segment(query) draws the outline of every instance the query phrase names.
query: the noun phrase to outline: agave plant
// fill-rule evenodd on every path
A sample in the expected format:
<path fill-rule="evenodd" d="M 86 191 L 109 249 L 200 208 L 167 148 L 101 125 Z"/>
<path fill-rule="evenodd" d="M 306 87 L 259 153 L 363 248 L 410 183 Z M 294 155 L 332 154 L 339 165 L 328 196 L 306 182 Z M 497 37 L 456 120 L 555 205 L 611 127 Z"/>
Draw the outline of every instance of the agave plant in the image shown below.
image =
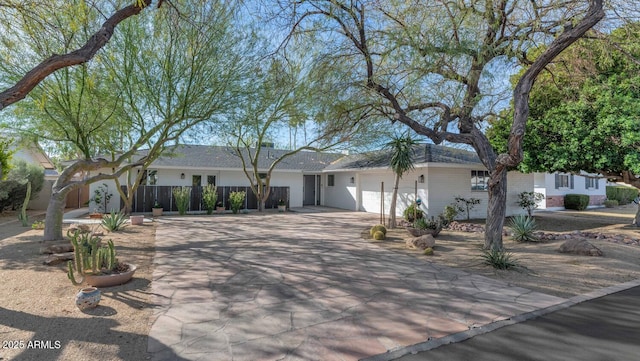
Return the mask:
<path fill-rule="evenodd" d="M 509 226 L 513 233 L 513 239 L 518 242 L 536 242 L 540 239 L 533 233 L 537 230 L 536 224 L 534 218 L 523 215 L 518 215 L 511 218 Z"/>
<path fill-rule="evenodd" d="M 120 230 L 126 224 L 127 218 L 125 214 L 121 212 L 116 212 L 112 210 L 109 214 L 103 217 L 102 222 L 102 226 L 110 232 L 114 232 Z"/>
<path fill-rule="evenodd" d="M 481 256 L 484 264 L 489 265 L 496 269 L 506 270 L 519 267 L 519 263 L 517 259 L 513 258 L 512 254 L 503 250 L 497 249 L 492 249 L 488 250 L 483 250 Z"/>

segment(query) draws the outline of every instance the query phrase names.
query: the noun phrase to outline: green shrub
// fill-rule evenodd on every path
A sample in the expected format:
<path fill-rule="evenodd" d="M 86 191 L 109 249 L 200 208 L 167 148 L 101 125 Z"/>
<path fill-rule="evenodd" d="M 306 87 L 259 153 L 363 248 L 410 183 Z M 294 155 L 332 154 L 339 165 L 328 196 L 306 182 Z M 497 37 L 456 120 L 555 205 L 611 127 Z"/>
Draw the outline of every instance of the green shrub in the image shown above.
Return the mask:
<path fill-rule="evenodd" d="M 509 227 L 510 227 L 513 233 L 513 239 L 518 242 L 535 242 L 540 240 L 535 236 L 534 233 L 536 229 L 536 224 L 534 218 L 524 215 L 518 215 L 511 218 Z"/>
<path fill-rule="evenodd" d="M 608 200 L 614 200 L 618 201 L 619 205 L 624 205 L 628 204 L 635 199 L 638 195 L 638 189 L 634 188 L 622 186 L 606 186 L 606 195 Z"/>
<path fill-rule="evenodd" d="M 380 231 L 386 236 L 387 230 L 385 226 L 381 224 L 378 224 L 371 227 L 370 231 L 370 235 L 373 236 L 375 232 Z"/>
<path fill-rule="evenodd" d="M 189 204 L 191 201 L 191 187 L 178 187 L 172 189 L 173 197 L 176 201 L 176 207 L 178 207 L 178 214 L 182 216 L 186 214 L 189 208 Z"/>
<path fill-rule="evenodd" d="M 6 175 L 5 179 L 0 181 L 0 213 L 4 210 L 8 209 L 15 210 L 19 208 L 23 203 L 26 197 L 27 191 L 27 184 L 31 182 L 31 193 L 29 200 L 34 199 L 42 188 L 44 183 L 44 171 L 41 167 L 28 163 L 23 160 L 18 160 L 11 166 L 11 170 Z"/>
<path fill-rule="evenodd" d="M 414 221 L 413 226 L 413 228 L 420 229 L 418 230 L 431 229 L 437 229 L 442 227 L 440 219 L 434 219 L 434 217 L 431 217 L 431 219 L 427 219 L 425 216 Z"/>
<path fill-rule="evenodd" d="M 483 250 L 481 256 L 484 264 L 489 265 L 496 269 L 506 270 L 515 268 L 520 266 L 517 259 L 513 258 L 513 255 L 503 250 L 495 249 L 488 250 Z"/>
<path fill-rule="evenodd" d="M 116 212 L 112 210 L 109 215 L 105 215 L 102 219 L 102 226 L 106 229 L 111 232 L 115 232 L 121 229 L 126 224 L 127 218 L 125 214 L 121 212 Z"/>
<path fill-rule="evenodd" d="M 464 210 L 458 203 L 453 203 L 446 206 L 445 207 L 442 214 L 440 215 L 442 220 L 443 226 L 446 227 L 461 213 L 465 211 Z"/>
<path fill-rule="evenodd" d="M 375 231 L 373 235 L 373 238 L 376 240 L 384 240 L 385 238 L 385 233 L 381 231 Z"/>
<path fill-rule="evenodd" d="M 216 207 L 217 199 L 217 187 L 213 185 L 209 184 L 203 188 L 203 204 L 206 211 L 208 215 L 212 214 Z"/>
<path fill-rule="evenodd" d="M 231 192 L 229 196 L 230 207 L 232 211 L 233 214 L 237 214 L 244 202 L 246 193 L 243 191 L 240 191 L 236 192 Z"/>
<path fill-rule="evenodd" d="M 423 252 L 424 256 L 425 255 L 431 256 L 434 255 L 434 251 L 433 248 L 429 247 L 427 247 Z"/>
<path fill-rule="evenodd" d="M 620 203 L 616 200 L 610 200 L 608 199 L 604 201 L 604 206 L 607 208 L 613 208 L 618 206 L 619 204 Z"/>
<path fill-rule="evenodd" d="M 564 205 L 565 209 L 569 209 L 581 211 L 586 209 L 589 204 L 589 196 L 582 194 L 567 194 L 564 198 Z"/>
<path fill-rule="evenodd" d="M 421 211 L 415 203 L 413 204 L 412 204 L 404 210 L 403 215 L 404 219 L 407 221 L 412 223 L 417 219 L 423 218 L 424 214 L 422 210 Z"/>
<path fill-rule="evenodd" d="M 544 194 L 537 192 L 522 192 L 518 194 L 518 199 L 517 204 L 522 208 L 527 211 L 528 216 L 531 217 L 534 210 L 538 208 L 538 203 L 544 199 Z"/>

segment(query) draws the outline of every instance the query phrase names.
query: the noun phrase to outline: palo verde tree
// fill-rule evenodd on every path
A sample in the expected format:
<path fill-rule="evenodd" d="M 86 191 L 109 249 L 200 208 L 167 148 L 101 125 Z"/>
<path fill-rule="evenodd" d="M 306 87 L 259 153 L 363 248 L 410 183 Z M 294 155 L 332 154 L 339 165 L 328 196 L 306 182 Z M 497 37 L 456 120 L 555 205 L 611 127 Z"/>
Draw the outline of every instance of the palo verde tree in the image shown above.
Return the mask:
<path fill-rule="evenodd" d="M 414 168 L 413 158 L 414 154 L 414 147 L 418 143 L 408 134 L 405 136 L 395 136 L 385 145 L 391 152 L 390 166 L 395 175 L 394 185 L 393 190 L 389 213 L 389 228 L 396 228 L 396 206 L 399 186 L 399 182 L 403 174 Z"/>
<path fill-rule="evenodd" d="M 327 109 L 339 107 L 340 101 L 332 97 L 333 91 L 327 88 L 327 84 L 323 79 L 323 73 L 321 68 L 314 67 L 312 63 L 304 63 L 308 59 L 293 57 L 286 59 L 273 56 L 261 62 L 256 62 L 254 73 L 244 80 L 242 99 L 233 115 L 229 117 L 228 122 L 221 122 L 218 127 L 220 134 L 225 134 L 233 140 L 230 145 L 242 163 L 244 173 L 251 184 L 251 189 L 258 199 L 258 210 L 262 211 L 266 202 L 269 198 L 273 171 L 282 163 L 295 154 L 305 151 L 325 151 L 348 141 L 353 145 L 358 143 L 358 135 L 363 133 L 364 124 L 353 123 L 344 115 L 348 112 L 327 112 Z M 304 134 L 294 143 L 290 143 L 288 149 L 276 152 L 263 145 L 293 129 Z"/>
<path fill-rule="evenodd" d="M 582 39 L 546 67 L 546 71 L 542 73 L 531 92 L 530 111 L 526 137 L 523 145 L 524 159 L 519 168 L 524 171 L 565 172 L 578 173 L 582 171 L 593 173 L 640 188 L 640 97 L 640 23 L 630 23 L 605 35 L 601 34 L 587 39 Z M 488 134 L 496 149 L 505 148 L 509 113 L 505 113 L 491 124 Z M 633 223 L 640 225 L 640 207 Z"/>
<path fill-rule="evenodd" d="M 502 231 L 506 209 L 506 191 L 507 169 L 516 166 L 522 159 L 522 144 L 528 112 L 528 100 L 531 87 L 544 66 L 583 35 L 604 17 L 602 0 L 565 2 L 557 1 L 438 1 L 420 2 L 361 0 L 354 1 L 322 0 L 282 1 L 278 4 L 291 10 L 291 37 L 301 38 L 313 33 L 313 41 L 322 40 L 326 50 L 318 60 L 326 62 L 331 69 L 352 78 L 343 84 L 349 91 L 359 91 L 362 106 L 368 106 L 392 122 L 400 122 L 438 145 L 444 141 L 472 146 L 490 173 L 485 241 L 484 247 L 488 249 L 502 249 Z M 505 71 L 515 63 L 526 69 L 513 92 L 515 110 L 510 129 L 507 150 L 503 153 L 496 152 L 483 132 L 486 119 L 494 112 L 492 104 L 499 100 L 492 96 L 492 74 Z M 540 42 L 548 45 L 535 59 L 526 58 L 527 50 Z"/>
<path fill-rule="evenodd" d="M 140 18 L 132 19 L 114 37 L 114 43 L 97 55 L 92 63 L 79 67 L 62 69 L 33 89 L 30 95 L 33 101 L 19 103 L 13 116 L 24 119 L 19 130 L 53 142 L 78 153 L 78 158 L 63 170 L 54 185 L 47 212 L 45 240 L 61 239 L 61 224 L 66 194 L 81 185 L 111 179 L 115 181 L 136 167 L 146 168 L 158 156 L 166 143 L 178 141 L 182 135 L 197 124 L 213 120 L 223 107 L 229 105 L 229 87 L 233 86 L 239 60 L 231 49 L 237 40 L 230 29 L 233 10 L 227 2 L 217 1 L 204 4 L 185 3 L 183 7 L 174 7 L 146 13 Z M 78 181 L 74 176 L 81 173 L 86 176 Z M 131 199 L 124 195 L 125 205 Z M 139 184 L 140 172 L 134 185 Z M 153 36 L 145 36 L 149 31 Z"/>

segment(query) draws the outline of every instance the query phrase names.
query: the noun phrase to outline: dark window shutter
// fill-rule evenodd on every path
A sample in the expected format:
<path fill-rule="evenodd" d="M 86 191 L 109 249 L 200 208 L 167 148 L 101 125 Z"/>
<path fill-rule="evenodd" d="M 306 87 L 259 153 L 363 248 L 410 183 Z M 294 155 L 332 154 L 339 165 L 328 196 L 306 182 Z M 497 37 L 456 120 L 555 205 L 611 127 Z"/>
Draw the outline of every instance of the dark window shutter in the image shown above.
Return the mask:
<path fill-rule="evenodd" d="M 590 178 L 585 176 L 584 178 L 585 180 L 585 189 L 589 189 L 589 182 Z"/>
<path fill-rule="evenodd" d="M 555 189 L 559 189 L 560 177 L 560 176 L 557 172 L 555 175 Z"/>
<path fill-rule="evenodd" d="M 570 176 L 570 189 L 574 189 L 574 176 L 572 173 Z"/>
<path fill-rule="evenodd" d="M 595 188 L 598 189 L 599 189 L 599 178 L 595 178 Z"/>

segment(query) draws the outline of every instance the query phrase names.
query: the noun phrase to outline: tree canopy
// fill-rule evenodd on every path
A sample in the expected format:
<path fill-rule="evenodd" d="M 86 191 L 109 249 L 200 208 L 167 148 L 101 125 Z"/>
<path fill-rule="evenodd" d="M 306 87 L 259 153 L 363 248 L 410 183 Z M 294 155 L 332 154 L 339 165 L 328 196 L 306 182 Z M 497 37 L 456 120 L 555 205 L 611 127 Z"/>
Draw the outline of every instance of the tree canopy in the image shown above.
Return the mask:
<path fill-rule="evenodd" d="M 523 145 L 524 159 L 519 168 L 526 172 L 538 171 L 547 172 L 585 172 L 599 173 L 609 178 L 640 186 L 635 175 L 640 174 L 640 84 L 640 24 L 634 23 L 617 29 L 609 35 L 581 40 L 557 58 L 538 79 L 531 92 L 530 113 Z M 488 133 L 496 149 L 504 149 L 507 130 L 509 125 L 508 114 L 502 114 L 508 116 L 499 118 L 492 123 Z"/>

